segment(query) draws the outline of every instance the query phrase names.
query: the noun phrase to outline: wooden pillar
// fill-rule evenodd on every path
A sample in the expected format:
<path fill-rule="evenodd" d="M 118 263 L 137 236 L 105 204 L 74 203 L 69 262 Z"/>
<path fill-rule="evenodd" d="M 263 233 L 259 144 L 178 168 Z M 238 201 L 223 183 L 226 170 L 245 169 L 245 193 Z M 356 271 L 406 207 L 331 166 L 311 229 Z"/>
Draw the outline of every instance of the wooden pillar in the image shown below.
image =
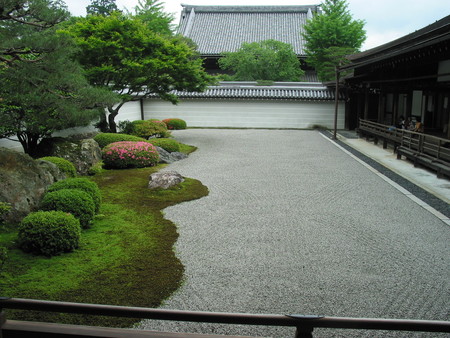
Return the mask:
<path fill-rule="evenodd" d="M 143 100 L 144 99 L 140 98 L 140 106 L 141 120 L 144 120 L 145 119 L 144 112 L 144 107 Z"/>
<path fill-rule="evenodd" d="M 378 94 L 378 105 L 377 118 L 377 122 L 380 123 L 384 123 L 384 118 L 385 104 L 385 100 L 382 94 L 380 94 L 382 93 Z"/>
<path fill-rule="evenodd" d="M 0 338 L 3 338 L 3 326 L 6 321 L 6 317 L 5 313 L 3 309 L 0 309 Z"/>
<path fill-rule="evenodd" d="M 369 88 L 365 88 L 364 97 L 364 119 L 367 120 L 368 120 L 369 114 Z"/>

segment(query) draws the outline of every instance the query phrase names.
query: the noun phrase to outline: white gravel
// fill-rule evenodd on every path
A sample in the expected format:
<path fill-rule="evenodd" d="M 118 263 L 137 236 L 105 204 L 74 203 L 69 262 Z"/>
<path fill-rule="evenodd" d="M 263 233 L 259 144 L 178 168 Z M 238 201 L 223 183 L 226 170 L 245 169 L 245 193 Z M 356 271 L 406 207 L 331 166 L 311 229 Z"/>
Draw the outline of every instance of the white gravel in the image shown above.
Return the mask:
<path fill-rule="evenodd" d="M 450 286 L 449 256 L 450 230 L 448 226 L 415 203 L 314 131 L 282 130 L 238 130 L 190 129 L 173 133 L 176 139 L 200 148 L 188 158 L 170 165 L 168 169 L 199 180 L 210 189 L 210 195 L 201 199 L 165 209 L 165 216 L 177 224 L 180 236 L 174 250 L 186 269 L 184 285 L 164 304 L 164 308 L 184 310 L 284 314 L 309 314 L 344 317 L 368 317 L 449 320 Z M 294 337 L 294 329 L 286 328 L 239 326 L 153 321 L 143 321 L 139 327 L 152 330 L 289 337 Z M 396 333 L 316 329 L 313 337 L 422 337 L 410 332 Z M 447 335 L 429 334 L 425 337 L 438 337 Z"/>

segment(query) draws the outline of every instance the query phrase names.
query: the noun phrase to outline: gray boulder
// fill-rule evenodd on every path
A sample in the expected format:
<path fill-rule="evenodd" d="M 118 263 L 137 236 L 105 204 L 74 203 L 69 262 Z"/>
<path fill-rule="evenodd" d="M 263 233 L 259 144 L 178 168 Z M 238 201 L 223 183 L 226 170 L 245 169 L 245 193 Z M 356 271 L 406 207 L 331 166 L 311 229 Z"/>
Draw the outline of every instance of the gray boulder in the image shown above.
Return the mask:
<path fill-rule="evenodd" d="M 45 161 L 32 159 L 29 155 L 19 152 L 4 148 L 0 148 L 0 201 L 10 203 L 12 208 L 4 217 L 6 222 L 11 223 L 17 223 L 30 212 L 37 210 L 43 195 L 49 186 L 55 182 L 66 178 L 65 174 L 60 171 L 57 166 L 52 163 Z"/>
<path fill-rule="evenodd" d="M 163 172 L 160 172 L 154 173 L 150 175 L 149 180 L 148 188 L 151 189 L 156 189 L 158 188 L 167 189 L 184 181 L 184 178 L 178 173 L 174 171 L 167 171 Z"/>
<path fill-rule="evenodd" d="M 171 152 L 171 153 L 160 147 L 156 147 L 157 150 L 159 154 L 159 163 L 164 163 L 169 164 L 174 162 L 180 160 L 184 159 L 188 157 L 186 154 L 178 152 Z"/>
<path fill-rule="evenodd" d="M 101 150 L 97 142 L 91 138 L 78 140 L 72 139 L 70 140 L 62 138 L 52 138 L 48 139 L 44 139 L 40 145 L 42 156 L 55 156 L 63 158 L 73 163 L 79 175 L 88 175 L 90 168 L 102 159 Z"/>

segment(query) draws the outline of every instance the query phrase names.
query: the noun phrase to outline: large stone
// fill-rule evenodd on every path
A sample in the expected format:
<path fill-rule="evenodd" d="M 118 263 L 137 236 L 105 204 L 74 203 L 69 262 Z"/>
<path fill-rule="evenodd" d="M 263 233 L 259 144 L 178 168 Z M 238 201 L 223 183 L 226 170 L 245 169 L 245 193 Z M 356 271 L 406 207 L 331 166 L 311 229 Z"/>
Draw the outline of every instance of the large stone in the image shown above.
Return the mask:
<path fill-rule="evenodd" d="M 158 188 L 167 189 L 184 181 L 184 178 L 178 173 L 174 171 L 167 171 L 163 172 L 160 172 L 154 173 L 150 175 L 149 180 L 148 188 L 151 189 L 156 189 Z"/>
<path fill-rule="evenodd" d="M 5 221 L 9 223 L 17 223 L 30 212 L 37 210 L 43 195 L 46 191 L 48 186 L 67 177 L 62 173 L 55 164 L 45 161 L 32 159 L 29 155 L 5 148 L 0 148 L 0 201 L 10 203 L 12 208 L 5 217 Z"/>
<path fill-rule="evenodd" d="M 174 162 L 180 160 L 184 159 L 188 157 L 186 154 L 178 152 L 171 152 L 171 153 L 160 147 L 156 147 L 157 150 L 159 154 L 159 163 L 164 163 L 169 164 Z"/>
<path fill-rule="evenodd" d="M 63 158 L 73 163 L 79 175 L 88 175 L 90 168 L 102 159 L 101 150 L 97 142 L 91 138 L 78 140 L 74 139 L 54 138 L 49 139 L 44 139 L 40 146 L 42 155 L 45 156 L 55 156 Z"/>

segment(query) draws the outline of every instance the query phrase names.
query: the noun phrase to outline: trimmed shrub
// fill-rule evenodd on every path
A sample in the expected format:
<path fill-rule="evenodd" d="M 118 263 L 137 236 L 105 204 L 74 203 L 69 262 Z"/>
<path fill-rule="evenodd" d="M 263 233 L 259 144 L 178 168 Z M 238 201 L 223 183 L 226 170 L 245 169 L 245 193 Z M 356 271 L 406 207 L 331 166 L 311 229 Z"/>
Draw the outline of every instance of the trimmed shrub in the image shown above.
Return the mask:
<path fill-rule="evenodd" d="M 163 138 L 154 138 L 147 141 L 149 142 L 155 146 L 162 148 L 167 151 L 170 152 L 177 152 L 180 150 L 180 146 L 178 142 L 177 141 L 173 139 Z"/>
<path fill-rule="evenodd" d="M 119 132 L 125 134 L 132 134 L 133 130 L 134 127 L 132 122 L 128 120 L 122 120 L 124 121 L 120 121 L 117 125 Z"/>
<path fill-rule="evenodd" d="M 155 147 L 149 142 L 143 141 L 145 142 L 119 142 L 113 143 L 107 146 L 102 150 L 103 160 L 105 168 L 114 168 L 118 169 L 129 168 L 139 168 L 153 166 L 157 164 L 159 160 L 159 155 Z"/>
<path fill-rule="evenodd" d="M 44 160 L 55 164 L 62 172 L 66 174 L 67 177 L 75 177 L 77 173 L 76 170 L 75 166 L 69 161 L 63 158 L 54 156 L 46 156 L 48 157 L 44 157 L 40 158 L 40 160 Z"/>
<path fill-rule="evenodd" d="M 50 192 L 65 189 L 77 189 L 82 190 L 88 193 L 91 197 L 94 203 L 95 207 L 95 212 L 99 212 L 101 201 L 101 193 L 96 183 L 88 179 L 89 178 L 80 177 L 78 178 L 70 178 L 63 180 L 57 182 L 53 184 L 48 188 L 48 192 Z"/>
<path fill-rule="evenodd" d="M 52 191 L 45 194 L 41 204 L 41 210 L 48 211 L 52 210 L 61 211 L 73 214 L 79 220 L 82 227 L 88 229 L 95 213 L 95 205 L 93 200 L 89 193 L 79 189 L 62 189 L 60 190 Z"/>
<path fill-rule="evenodd" d="M 108 133 L 100 133 L 95 136 L 94 139 L 99 145 L 101 149 L 108 145 L 112 143 L 126 141 L 131 141 L 136 142 L 145 141 L 145 139 L 140 137 L 135 136 L 126 134 Z"/>
<path fill-rule="evenodd" d="M 132 122 L 133 126 L 133 130 L 131 134 L 135 136 L 141 137 L 145 139 L 149 139 L 151 137 L 163 138 L 170 137 L 170 132 L 169 132 L 165 123 L 161 121 L 155 120 L 154 121 L 148 120 L 137 120 Z"/>
<path fill-rule="evenodd" d="M 185 121 L 181 119 L 175 118 L 169 118 L 171 119 L 167 119 L 161 120 L 168 126 L 166 127 L 170 130 L 179 130 L 186 129 L 187 127 L 187 125 Z"/>
<path fill-rule="evenodd" d="M 70 214 L 62 211 L 39 211 L 30 214 L 23 219 L 19 226 L 18 239 L 19 246 L 23 251 L 50 256 L 56 255 L 65 252 L 71 251 L 78 247 L 81 234 L 80 221 Z"/>

